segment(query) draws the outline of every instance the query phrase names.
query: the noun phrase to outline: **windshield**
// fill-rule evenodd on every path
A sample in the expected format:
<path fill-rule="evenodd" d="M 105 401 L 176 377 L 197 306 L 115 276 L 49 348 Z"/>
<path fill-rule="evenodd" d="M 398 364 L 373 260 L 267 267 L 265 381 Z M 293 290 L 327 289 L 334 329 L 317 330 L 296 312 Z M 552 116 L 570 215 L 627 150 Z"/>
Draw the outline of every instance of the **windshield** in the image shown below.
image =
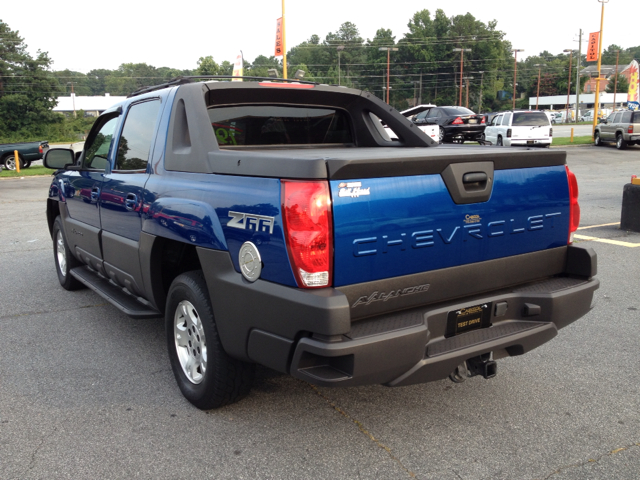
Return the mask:
<path fill-rule="evenodd" d="M 549 126 L 549 120 L 547 116 L 542 112 L 515 112 L 514 115 L 512 126 Z"/>
<path fill-rule="evenodd" d="M 316 108 L 266 105 L 210 108 L 208 112 L 219 146 L 280 145 L 337 144 L 347 144 L 354 143 L 347 114 L 341 110 L 325 108 Z"/>

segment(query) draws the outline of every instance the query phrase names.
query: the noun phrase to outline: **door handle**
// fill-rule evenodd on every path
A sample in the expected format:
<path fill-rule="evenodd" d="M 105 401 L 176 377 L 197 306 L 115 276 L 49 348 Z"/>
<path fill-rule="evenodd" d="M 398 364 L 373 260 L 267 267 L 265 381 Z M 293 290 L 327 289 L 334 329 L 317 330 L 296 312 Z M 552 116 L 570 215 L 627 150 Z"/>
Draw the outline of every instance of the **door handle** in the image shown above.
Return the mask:
<path fill-rule="evenodd" d="M 125 206 L 126 210 L 130 211 L 134 211 L 136 208 L 138 204 L 138 199 L 137 195 L 132 193 L 128 193 L 125 202 Z"/>
<path fill-rule="evenodd" d="M 100 192 L 100 188 L 98 187 L 93 187 L 91 191 L 91 201 L 93 202 L 97 202 L 99 197 Z"/>

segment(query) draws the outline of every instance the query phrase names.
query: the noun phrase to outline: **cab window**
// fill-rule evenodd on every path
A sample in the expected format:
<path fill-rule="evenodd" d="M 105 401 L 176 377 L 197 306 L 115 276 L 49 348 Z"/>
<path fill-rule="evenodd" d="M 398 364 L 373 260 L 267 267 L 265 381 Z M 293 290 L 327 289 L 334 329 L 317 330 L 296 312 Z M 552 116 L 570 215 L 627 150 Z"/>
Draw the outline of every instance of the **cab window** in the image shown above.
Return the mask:
<path fill-rule="evenodd" d="M 160 100 L 153 100 L 133 105 L 129 108 L 118 144 L 115 170 L 146 170 L 154 137 L 160 104 Z"/>

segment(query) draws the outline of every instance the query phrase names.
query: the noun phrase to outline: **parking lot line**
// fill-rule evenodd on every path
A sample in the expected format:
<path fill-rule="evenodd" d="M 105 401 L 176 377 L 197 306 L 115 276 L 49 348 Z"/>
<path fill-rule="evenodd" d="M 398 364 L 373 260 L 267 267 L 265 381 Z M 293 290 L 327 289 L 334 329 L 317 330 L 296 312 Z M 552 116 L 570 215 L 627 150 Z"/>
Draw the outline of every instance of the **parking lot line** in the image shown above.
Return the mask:
<path fill-rule="evenodd" d="M 576 239 L 588 241 L 593 241 L 610 244 L 620 246 L 631 248 L 640 247 L 640 243 L 634 243 L 619 241 L 618 240 L 604 239 L 596 237 L 575 234 L 574 237 Z"/>
<path fill-rule="evenodd" d="M 611 223 L 596 225 L 580 227 L 576 230 L 581 230 L 595 228 L 608 226 L 619 225 L 620 222 L 613 222 L 615 223 Z"/>

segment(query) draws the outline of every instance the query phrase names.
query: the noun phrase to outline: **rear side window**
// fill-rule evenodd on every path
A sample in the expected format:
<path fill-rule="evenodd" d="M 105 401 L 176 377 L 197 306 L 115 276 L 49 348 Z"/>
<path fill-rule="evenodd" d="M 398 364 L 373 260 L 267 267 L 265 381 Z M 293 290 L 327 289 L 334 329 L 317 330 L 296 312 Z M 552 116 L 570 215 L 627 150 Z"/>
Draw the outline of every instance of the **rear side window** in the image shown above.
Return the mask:
<path fill-rule="evenodd" d="M 548 118 L 546 114 L 542 112 L 515 112 L 512 126 L 548 126 L 550 123 Z"/>
<path fill-rule="evenodd" d="M 145 170 L 147 166 L 156 125 L 160 103 L 158 99 L 132 105 L 129 110 L 124 125 L 118 144 L 115 170 Z"/>
<path fill-rule="evenodd" d="M 503 116 L 502 125 L 508 126 L 510 124 L 511 118 L 512 113 L 508 113 Z"/>
<path fill-rule="evenodd" d="M 216 137 L 219 146 L 286 145 L 337 144 L 353 144 L 353 139 L 348 115 L 344 111 L 336 109 L 262 105 L 248 106 L 209 108 L 209 115 Z"/>
<path fill-rule="evenodd" d="M 617 114 L 616 112 L 611 123 L 619 123 L 621 120 L 622 113 L 618 112 Z"/>
<path fill-rule="evenodd" d="M 623 112 L 621 122 L 624 123 L 631 123 L 632 116 L 632 112 L 630 111 L 626 112 Z"/>
<path fill-rule="evenodd" d="M 631 112 L 633 113 L 633 123 L 640 123 L 640 111 Z"/>

